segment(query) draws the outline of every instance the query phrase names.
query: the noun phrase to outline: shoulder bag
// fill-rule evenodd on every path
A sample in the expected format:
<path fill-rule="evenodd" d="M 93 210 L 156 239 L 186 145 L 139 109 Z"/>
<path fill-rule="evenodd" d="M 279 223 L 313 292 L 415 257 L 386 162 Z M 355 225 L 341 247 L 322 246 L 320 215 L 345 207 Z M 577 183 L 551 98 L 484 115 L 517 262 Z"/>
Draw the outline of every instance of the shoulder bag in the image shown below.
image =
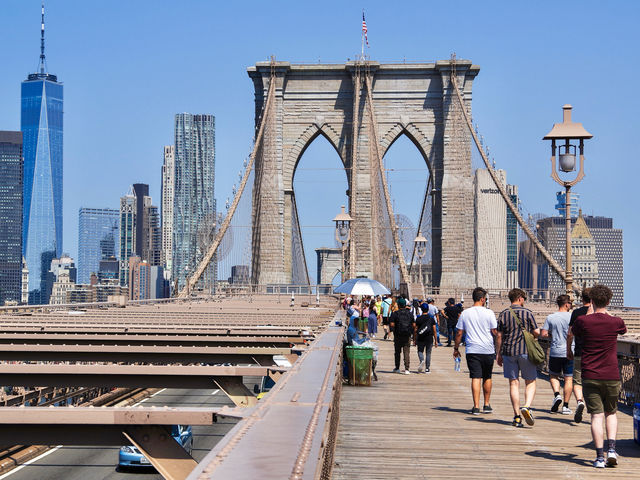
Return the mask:
<path fill-rule="evenodd" d="M 541 364 L 546 360 L 546 356 L 542 347 L 532 333 L 525 329 L 519 317 L 510 306 L 509 310 L 516 320 L 522 331 L 527 349 L 529 362 L 530 361 L 537 366 Z"/>

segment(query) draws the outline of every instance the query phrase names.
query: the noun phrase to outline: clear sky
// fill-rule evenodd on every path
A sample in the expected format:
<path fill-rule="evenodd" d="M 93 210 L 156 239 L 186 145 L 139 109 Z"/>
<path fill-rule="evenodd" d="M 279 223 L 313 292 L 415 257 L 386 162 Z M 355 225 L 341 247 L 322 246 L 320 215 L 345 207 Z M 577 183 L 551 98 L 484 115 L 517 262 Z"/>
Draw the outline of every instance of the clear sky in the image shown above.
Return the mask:
<path fill-rule="evenodd" d="M 549 145 L 541 139 L 561 117 L 562 104 L 574 105 L 573 117 L 595 136 L 586 145 L 586 178 L 576 187 L 584 213 L 614 217 L 615 226 L 625 229 L 625 304 L 640 306 L 640 252 L 635 246 L 640 230 L 633 199 L 639 175 L 636 140 L 640 99 L 634 92 L 639 72 L 637 23 L 640 3 L 632 1 L 444 2 L 407 1 L 401 2 L 290 1 L 236 2 L 147 0 L 98 2 L 77 0 L 47 0 L 46 50 L 48 69 L 65 84 L 64 169 L 64 250 L 77 256 L 77 219 L 79 207 L 114 207 L 133 182 L 149 183 L 154 201 L 158 205 L 163 145 L 173 143 L 173 115 L 178 112 L 209 113 L 216 115 L 216 196 L 222 208 L 251 145 L 254 121 L 253 89 L 245 68 L 274 54 L 279 61 L 342 63 L 359 52 L 362 7 L 366 10 L 371 59 L 382 62 L 447 60 L 452 52 L 481 66 L 473 91 L 473 114 L 499 168 L 507 169 L 508 182 L 518 185 L 526 212 L 554 213 L 556 185 L 550 177 Z M 39 53 L 40 0 L 0 0 L 0 130 L 20 129 L 20 82 L 37 69 Z M 306 250 L 333 243 L 331 220 L 345 201 L 346 177 L 339 171 L 339 158 L 321 137 L 305 152 L 295 184 Z M 386 164 L 399 170 L 390 178 L 396 209 L 416 221 L 424 183 L 411 172 L 426 172 L 415 147 L 405 140 L 394 143 Z M 309 254 L 311 275 L 315 279 L 315 259 Z"/>

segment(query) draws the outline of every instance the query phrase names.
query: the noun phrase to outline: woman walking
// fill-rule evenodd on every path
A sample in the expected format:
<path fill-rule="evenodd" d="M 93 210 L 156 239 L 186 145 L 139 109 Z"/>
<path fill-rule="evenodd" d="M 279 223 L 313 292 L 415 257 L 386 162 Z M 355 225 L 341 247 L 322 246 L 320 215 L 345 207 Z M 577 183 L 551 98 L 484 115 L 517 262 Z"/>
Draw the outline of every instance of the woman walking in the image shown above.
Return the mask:
<path fill-rule="evenodd" d="M 368 331 L 370 337 L 375 338 L 377 331 L 377 325 L 378 313 L 375 305 L 372 301 L 369 311 L 368 324 Z"/>

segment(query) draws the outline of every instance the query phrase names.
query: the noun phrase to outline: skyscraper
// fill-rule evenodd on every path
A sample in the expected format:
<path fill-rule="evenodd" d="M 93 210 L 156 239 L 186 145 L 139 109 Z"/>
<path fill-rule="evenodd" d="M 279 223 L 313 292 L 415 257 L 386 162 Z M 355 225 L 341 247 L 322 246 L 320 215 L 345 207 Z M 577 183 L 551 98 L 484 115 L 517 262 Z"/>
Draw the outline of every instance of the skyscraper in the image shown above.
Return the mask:
<path fill-rule="evenodd" d="M 610 287 L 613 291 L 612 306 L 624 306 L 624 295 L 623 234 L 622 230 L 613 228 L 613 219 L 608 217 L 580 216 L 588 229 L 588 234 L 582 234 L 583 239 L 573 237 L 576 242 L 576 247 L 580 247 L 578 261 L 574 260 L 572 267 L 574 279 L 574 287 L 580 289 L 583 283 L 592 283 L 597 275 L 597 281 Z M 538 220 L 538 237 L 554 258 L 564 267 L 565 263 L 565 217 L 548 217 Z M 565 283 L 545 264 L 542 270 L 542 280 L 540 287 L 561 291 Z M 591 240 L 595 249 L 595 257 L 597 261 L 597 273 L 592 264 Z M 571 220 L 573 230 L 578 219 L 574 217 Z M 575 270 L 580 267 L 583 271 Z"/>
<path fill-rule="evenodd" d="M 518 224 L 515 216 L 508 206 L 504 205 L 508 216 L 506 217 L 507 227 L 507 289 L 518 287 L 518 251 L 519 247 L 518 238 Z M 518 189 L 517 185 L 511 185 L 507 184 L 506 187 L 508 195 L 514 206 L 518 207 Z"/>
<path fill-rule="evenodd" d="M 0 131 L 0 305 L 4 305 L 5 301 L 21 302 L 22 251 L 22 217 L 23 177 L 22 132 Z"/>
<path fill-rule="evenodd" d="M 120 274 L 119 278 L 121 286 L 127 286 L 129 273 L 129 258 L 134 255 L 135 248 L 136 212 L 136 199 L 132 188 L 127 195 L 120 198 L 120 230 L 119 253 L 120 266 L 119 269 Z"/>
<path fill-rule="evenodd" d="M 119 238 L 119 211 L 115 209 L 101 208 L 88 208 L 84 207 L 79 209 L 78 248 L 78 283 L 84 284 L 89 283 L 91 273 L 98 273 L 100 261 L 115 255 L 116 250 L 115 246 Z"/>
<path fill-rule="evenodd" d="M 164 147 L 164 159 L 162 169 L 161 209 L 162 247 L 162 263 L 165 267 L 165 271 L 170 276 L 172 268 L 173 223 L 174 185 L 175 187 L 175 150 L 173 145 Z"/>
<path fill-rule="evenodd" d="M 21 86 L 21 130 L 23 134 L 24 169 L 23 200 L 23 251 L 29 271 L 29 302 L 33 304 L 43 303 L 43 294 L 46 284 L 47 271 L 52 259 L 60 255 L 62 251 L 63 150 L 63 86 L 54 75 L 47 72 L 44 50 L 44 7 L 43 5 L 41 25 L 41 48 L 39 72 L 30 74 Z"/>
<path fill-rule="evenodd" d="M 174 195 L 172 280 L 178 280 L 178 288 L 184 287 L 186 277 L 192 273 L 206 252 L 207 243 L 198 239 L 208 238 L 216 223 L 216 203 L 214 197 L 215 163 L 215 117 L 211 115 L 198 115 L 184 113 L 175 115 L 175 184 Z M 205 289 L 211 289 L 215 280 L 216 270 L 214 261 L 205 273 Z"/>
<path fill-rule="evenodd" d="M 152 206 L 152 198 L 148 195 L 150 187 L 146 184 L 134 184 L 127 195 L 121 198 L 120 207 L 120 240 L 119 245 L 120 267 L 120 284 L 124 286 L 128 285 L 130 268 L 129 267 L 129 259 L 133 256 L 140 256 L 141 260 L 155 266 L 160 264 L 161 248 L 161 235 L 158 210 L 157 206 Z"/>
<path fill-rule="evenodd" d="M 506 204 L 487 169 L 477 169 L 475 173 L 474 184 L 475 207 L 476 281 L 477 285 L 492 289 L 505 289 L 507 285 L 507 211 Z M 506 189 L 506 172 L 502 170 L 495 170 L 496 174 L 502 184 Z"/>
<path fill-rule="evenodd" d="M 160 226 L 160 215 L 158 211 L 158 207 L 153 205 L 149 205 L 145 207 L 145 217 L 147 224 L 145 229 L 146 239 L 145 249 L 143 252 L 143 257 L 148 261 L 151 266 L 162 266 L 162 234 Z"/>

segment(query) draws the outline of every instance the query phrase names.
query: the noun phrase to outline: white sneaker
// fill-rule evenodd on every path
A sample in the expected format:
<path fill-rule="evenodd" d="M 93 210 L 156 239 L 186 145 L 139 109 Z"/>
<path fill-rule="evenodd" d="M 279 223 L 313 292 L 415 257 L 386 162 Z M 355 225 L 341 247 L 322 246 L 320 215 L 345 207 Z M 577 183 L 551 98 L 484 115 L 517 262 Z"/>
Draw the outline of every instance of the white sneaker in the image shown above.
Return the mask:
<path fill-rule="evenodd" d="M 606 455 L 606 463 L 608 467 L 612 467 L 616 466 L 618 462 L 618 458 L 617 453 L 613 450 L 609 450 Z"/>
<path fill-rule="evenodd" d="M 565 406 L 563 406 L 562 410 L 562 414 L 565 415 L 569 415 L 573 413 L 573 412 L 569 407 Z"/>
<path fill-rule="evenodd" d="M 404 373 L 405 375 L 409 375 L 410 373 L 410 371 L 409 370 L 405 370 Z"/>
<path fill-rule="evenodd" d="M 417 373 L 421 373 L 425 371 L 425 363 L 424 361 L 420 363 L 417 371 L 419 372 Z"/>
<path fill-rule="evenodd" d="M 605 463 L 604 459 L 596 459 L 593 464 L 594 467 L 597 468 L 605 468 Z"/>

